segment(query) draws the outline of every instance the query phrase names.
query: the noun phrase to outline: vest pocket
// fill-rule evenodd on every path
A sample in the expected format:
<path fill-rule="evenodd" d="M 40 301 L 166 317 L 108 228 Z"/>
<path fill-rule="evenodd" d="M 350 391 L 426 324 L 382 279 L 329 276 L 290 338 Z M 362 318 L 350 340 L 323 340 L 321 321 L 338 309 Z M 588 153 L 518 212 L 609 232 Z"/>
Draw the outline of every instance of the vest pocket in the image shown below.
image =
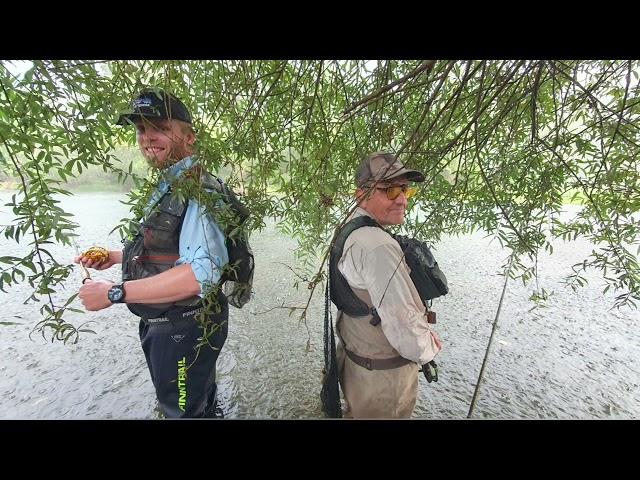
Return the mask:
<path fill-rule="evenodd" d="M 143 254 L 144 247 L 142 235 L 138 233 L 135 238 L 125 244 L 123 254 L 122 273 L 123 281 L 133 280 L 139 278 L 140 278 L 135 259 L 139 256 Z"/>
<path fill-rule="evenodd" d="M 149 250 L 160 251 L 177 251 L 179 247 L 179 239 L 180 225 L 182 218 L 163 212 L 159 212 L 143 223 L 142 231 L 144 239 L 144 247 Z"/>

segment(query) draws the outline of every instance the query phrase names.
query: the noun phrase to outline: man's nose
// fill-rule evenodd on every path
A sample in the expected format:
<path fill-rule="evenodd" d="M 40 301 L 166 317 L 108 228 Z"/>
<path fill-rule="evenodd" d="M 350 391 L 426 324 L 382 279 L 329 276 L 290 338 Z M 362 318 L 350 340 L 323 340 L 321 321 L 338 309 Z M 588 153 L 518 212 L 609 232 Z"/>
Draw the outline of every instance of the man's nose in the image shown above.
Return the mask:
<path fill-rule="evenodd" d="M 159 131 L 155 129 L 147 129 L 140 135 L 144 138 L 152 140 L 157 138 L 159 134 Z"/>
<path fill-rule="evenodd" d="M 143 139 L 152 140 L 157 139 L 160 135 L 161 134 L 160 130 L 159 130 L 155 128 L 149 127 L 144 129 L 144 131 L 140 132 L 139 133 L 139 137 Z"/>
<path fill-rule="evenodd" d="M 397 204 L 401 204 L 406 207 L 408 205 L 408 201 L 405 193 L 403 192 L 401 192 L 395 200 L 395 201 Z"/>

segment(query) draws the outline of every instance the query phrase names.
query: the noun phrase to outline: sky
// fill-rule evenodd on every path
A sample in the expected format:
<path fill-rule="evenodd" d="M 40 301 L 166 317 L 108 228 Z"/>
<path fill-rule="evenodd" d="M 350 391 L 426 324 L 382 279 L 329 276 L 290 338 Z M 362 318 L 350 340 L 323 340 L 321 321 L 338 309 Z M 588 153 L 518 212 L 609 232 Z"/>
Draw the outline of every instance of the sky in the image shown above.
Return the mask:
<path fill-rule="evenodd" d="M 24 74 L 32 65 L 32 61 L 16 60 L 2 60 L 1 63 L 8 69 L 10 73 L 19 78 L 21 78 Z"/>

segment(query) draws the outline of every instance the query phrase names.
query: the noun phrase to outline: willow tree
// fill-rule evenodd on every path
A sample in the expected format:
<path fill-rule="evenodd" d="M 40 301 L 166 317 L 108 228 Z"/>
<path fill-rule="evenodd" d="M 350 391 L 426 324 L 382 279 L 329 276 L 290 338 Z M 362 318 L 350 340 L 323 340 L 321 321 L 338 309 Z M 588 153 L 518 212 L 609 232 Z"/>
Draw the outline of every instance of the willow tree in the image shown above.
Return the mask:
<path fill-rule="evenodd" d="M 214 171 L 224 167 L 231 172 L 227 180 L 253 212 L 252 230 L 262 228 L 266 217 L 277 219 L 280 230 L 299 239 L 298 255 L 305 260 L 311 292 L 325 279 L 316 259 L 324 260 L 335 229 L 353 206 L 353 172 L 361 157 L 374 150 L 396 150 L 405 164 L 425 172 L 427 179 L 417 200 L 426 218 L 410 216 L 407 229 L 421 238 L 436 241 L 444 234 L 465 234 L 479 229 L 496 236 L 513 255 L 505 274 L 526 281 L 536 276 L 536 259 L 539 251 L 552 251 L 552 239 L 584 237 L 598 247 L 565 280 L 575 288 L 585 284 L 584 270 L 593 268 L 601 270 L 607 285 L 617 291 L 615 307 L 632 306 L 640 298 L 637 253 L 640 202 L 638 61 L 272 61 L 33 61 L 33 67 L 17 79 L 4 62 L 0 65 L 0 163 L 3 173 L 19 178 L 18 191 L 9 203 L 17 220 L 2 227 L 5 237 L 28 242 L 32 250 L 22 257 L 2 251 L 0 289 L 25 280 L 34 288 L 30 300 L 41 301 L 43 318 L 36 327 L 58 339 L 77 338 L 77 328 L 63 320 L 73 298 L 57 306 L 50 296 L 74 268 L 53 257 L 46 247 L 51 241 L 69 245 L 78 227 L 58 205 L 58 195 L 69 195 L 64 182 L 94 164 L 122 179 L 133 177 L 136 187 L 128 196 L 134 211 L 150 181 L 133 174 L 131 165 L 123 165 L 114 154 L 115 148 L 136 142 L 131 131 L 112 127 L 115 119 L 141 87 L 154 86 L 172 91 L 190 107 L 198 133 L 198 153 L 206 167 Z M 562 204 L 569 196 L 584 203 L 578 215 L 569 221 L 561 217 Z"/>

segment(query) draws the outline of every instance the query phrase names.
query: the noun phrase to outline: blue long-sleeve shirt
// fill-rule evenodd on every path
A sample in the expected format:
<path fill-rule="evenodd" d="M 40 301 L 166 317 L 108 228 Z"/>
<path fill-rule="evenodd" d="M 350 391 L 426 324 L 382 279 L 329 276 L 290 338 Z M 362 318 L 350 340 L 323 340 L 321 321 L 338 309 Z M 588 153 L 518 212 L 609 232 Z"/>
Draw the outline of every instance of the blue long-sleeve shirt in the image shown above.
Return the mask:
<path fill-rule="evenodd" d="M 190 264 L 201 289 L 199 296 L 203 297 L 203 292 L 206 284 L 213 284 L 219 282 L 222 267 L 228 263 L 228 256 L 223 232 L 214 220 L 204 212 L 204 208 L 196 200 L 189 200 L 187 209 L 181 229 L 179 241 L 179 257 L 174 265 Z M 168 167 L 161 172 L 158 187 L 152 195 L 145 212 L 145 217 L 168 190 L 171 184 L 198 162 L 196 158 L 189 156 Z"/>

